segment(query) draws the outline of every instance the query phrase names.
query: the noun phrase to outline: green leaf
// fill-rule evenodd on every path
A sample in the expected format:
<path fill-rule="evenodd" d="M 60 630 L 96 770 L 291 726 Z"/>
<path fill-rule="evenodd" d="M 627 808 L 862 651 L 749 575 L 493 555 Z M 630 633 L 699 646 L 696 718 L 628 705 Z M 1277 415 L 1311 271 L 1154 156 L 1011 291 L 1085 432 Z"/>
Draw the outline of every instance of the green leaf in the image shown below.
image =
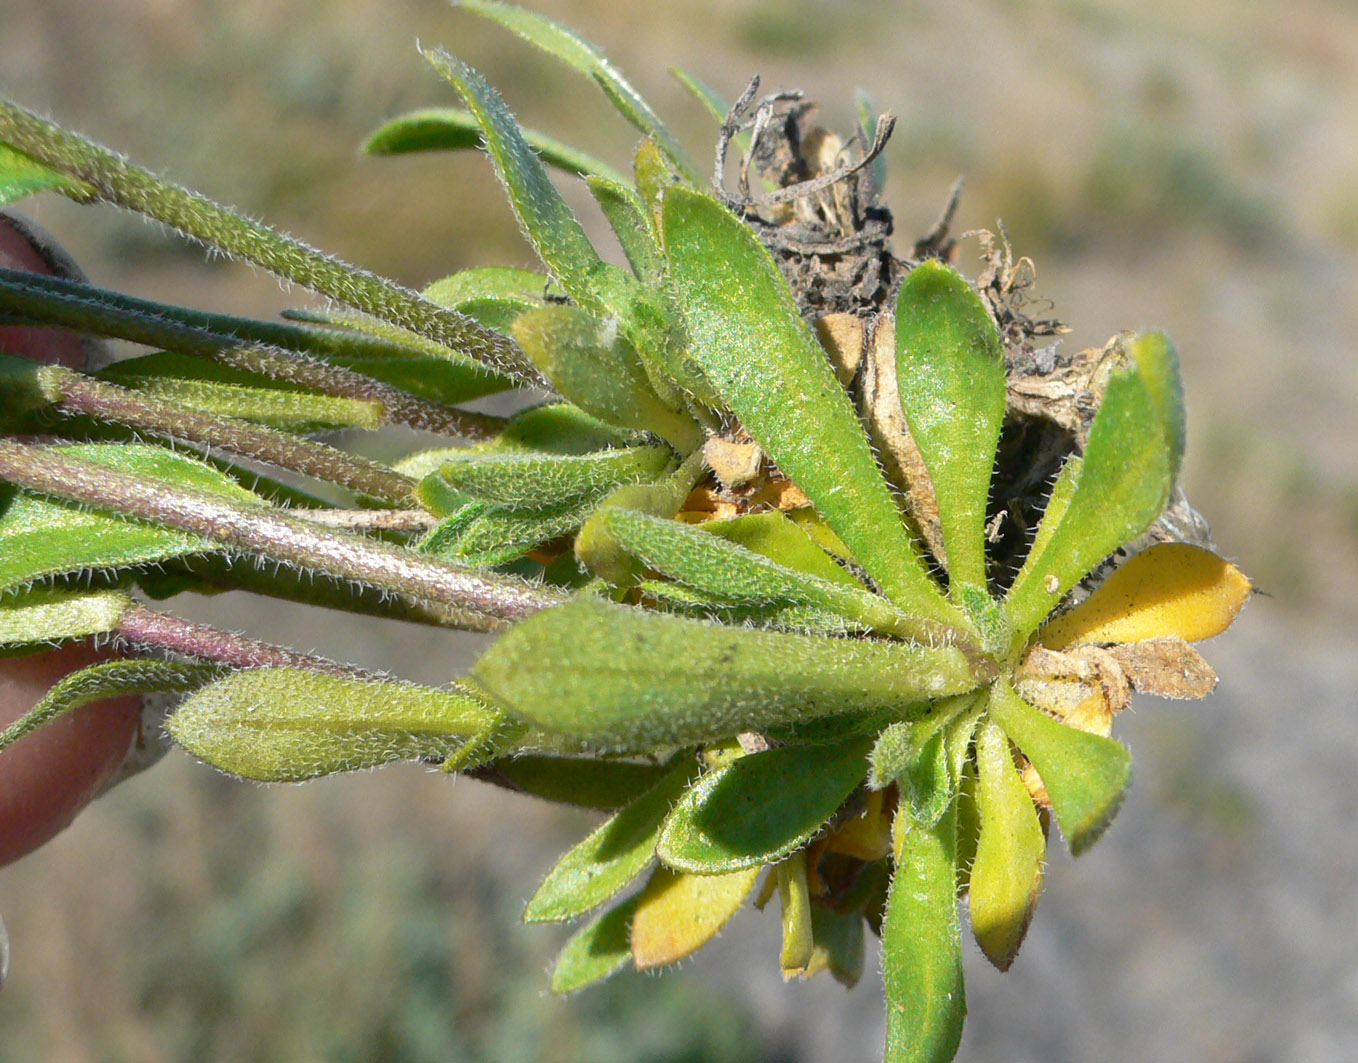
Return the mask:
<path fill-rule="evenodd" d="M 127 610 L 133 603 L 125 593 L 113 590 L 88 592 L 49 588 L 42 588 L 0 598 L 0 645 L 16 645 L 49 642 L 111 632 L 117 628 Z"/>
<path fill-rule="evenodd" d="M 855 92 L 855 108 L 857 115 L 860 136 L 865 144 L 872 144 L 878 120 L 878 112 L 870 96 L 860 89 Z M 887 174 L 887 164 L 884 154 L 879 154 L 872 161 L 870 168 L 874 189 L 879 193 L 885 189 Z"/>
<path fill-rule="evenodd" d="M 804 977 L 811 977 L 823 970 L 828 970 L 835 979 L 848 988 L 855 986 L 861 978 L 865 963 L 864 918 L 860 911 L 843 913 L 814 905 L 811 910 L 812 953 L 804 971 Z"/>
<path fill-rule="evenodd" d="M 78 200 L 89 200 L 97 194 L 93 187 L 80 180 L 46 166 L 31 157 L 4 144 L 0 144 L 0 206 L 10 203 L 43 191 L 56 191 Z"/>
<path fill-rule="evenodd" d="M 457 756 L 469 742 L 508 728 L 502 716 L 468 691 L 431 689 L 398 682 L 361 679 L 290 668 L 270 668 L 235 672 L 186 699 L 165 725 L 173 738 L 196 756 L 225 771 L 257 781 L 299 781 L 320 776 L 375 767 L 399 759 Z"/>
<path fill-rule="evenodd" d="M 22 491 L 13 492 L 0 487 L 0 594 L 48 577 L 97 569 L 120 569 L 195 553 L 214 552 L 220 548 L 206 539 L 51 500 Z M 260 499 L 223 474 L 201 462 L 159 447 L 131 444 L 83 444 L 58 448 L 62 453 L 176 487 L 189 487 L 210 491 L 230 499 L 262 504 Z"/>
<path fill-rule="evenodd" d="M 982 724 L 976 737 L 976 757 L 979 774 L 977 798 L 981 829 L 977 851 L 971 868 L 969 908 L 974 935 L 984 954 L 1000 971 L 1008 970 L 1020 947 L 1041 893 L 1046 841 L 1033 801 L 1015 765 L 1007 736 L 998 724 L 988 721 Z"/>
<path fill-rule="evenodd" d="M 924 567 L 875 459 L 850 398 L 839 384 L 821 346 L 799 313 L 786 282 L 759 238 L 711 196 L 676 186 L 666 193 L 662 210 L 665 248 L 690 338 L 690 351 L 713 387 L 783 472 L 804 491 L 868 573 L 904 611 L 965 630 L 967 623 L 945 600 Z"/>
<path fill-rule="evenodd" d="M 641 749 L 694 744 L 780 724 L 792 724 L 824 717 L 915 705 L 927 699 L 972 690 L 983 681 L 973 669 L 988 672 L 983 661 L 974 665 L 957 647 L 830 639 L 786 633 L 732 629 L 583 598 L 532 616 L 503 635 L 478 661 L 472 672 L 498 703 L 542 728 L 579 737 L 603 748 Z"/>
<path fill-rule="evenodd" d="M 389 121 L 373 132 L 363 146 L 364 153 L 371 155 L 395 155 L 413 152 L 475 149 L 483 146 L 481 128 L 475 116 L 466 110 L 454 108 L 430 108 L 413 111 Z M 601 175 L 613 180 L 626 180 L 617 169 L 546 134 L 532 130 L 523 130 L 524 138 L 546 163 L 575 175 Z"/>
<path fill-rule="evenodd" d="M 137 389 L 145 394 L 201 412 L 238 418 L 282 430 L 302 432 L 344 428 L 376 429 L 382 426 L 385 410 L 380 402 L 284 390 L 248 387 L 197 380 L 157 378 Z"/>
<path fill-rule="evenodd" d="M 1005 359 L 998 331 L 979 296 L 959 273 L 936 260 L 925 260 L 907 275 L 898 292 L 895 314 L 897 374 L 902 405 L 912 435 L 923 456 L 934 489 L 954 594 L 960 584 L 986 588 L 985 530 L 986 512 L 997 445 L 1006 407 Z"/>
<path fill-rule="evenodd" d="M 595 45 L 581 38 L 573 31 L 557 22 L 539 14 L 495 0 L 457 0 L 458 5 L 501 24 L 528 42 L 553 55 L 595 81 L 625 119 L 645 135 L 656 138 L 672 161 L 692 182 L 697 183 L 701 178 L 682 147 L 646 102 Z"/>
<path fill-rule="evenodd" d="M 519 268 L 486 266 L 464 269 L 434 282 L 422 290 L 423 297 L 439 305 L 456 309 L 473 302 L 489 299 L 506 299 L 542 305 L 551 283 L 545 274 Z"/>
<path fill-rule="evenodd" d="M 1172 366 L 1162 358 L 1148 359 L 1149 378 L 1136 364 L 1113 371 L 1090 433 L 1069 505 L 1041 552 L 1011 588 L 1005 601 L 1018 636 L 1025 640 L 1068 592 L 1114 550 L 1136 538 L 1161 514 L 1170 496 L 1176 464 L 1174 435 L 1178 421 L 1165 419 L 1165 396 L 1178 389 Z"/>
<path fill-rule="evenodd" d="M 562 857 L 528 903 L 523 917 L 526 922 L 562 921 L 576 917 L 608 900 L 628 885 L 653 859 L 661 826 L 674 803 L 698 772 L 697 763 L 691 756 L 683 756 L 654 787 L 623 808 Z"/>
<path fill-rule="evenodd" d="M 852 588 L 862 589 L 863 584 L 833 558 L 804 527 L 779 510 L 762 513 L 750 513 L 728 518 L 704 521 L 701 525 L 702 530 L 737 544 L 798 572 Z"/>
<path fill-rule="evenodd" d="M 221 670 L 215 666 L 130 658 L 102 662 L 77 671 L 63 678 L 27 713 L 0 733 L 0 750 L 4 750 L 28 734 L 66 713 L 85 705 L 108 698 L 137 693 L 158 692 L 182 693 L 193 690 L 221 674 Z"/>
<path fill-rule="evenodd" d="M 558 955 L 553 966 L 550 982 L 550 990 L 556 994 L 572 993 L 605 979 L 622 969 L 632 959 L 630 937 L 631 925 L 641 898 L 636 896 L 602 914 L 571 937 Z"/>
<path fill-rule="evenodd" d="M 951 755 L 949 739 L 954 725 L 974 703 L 974 698 L 963 696 L 934 703 L 926 715 L 913 723 L 897 722 L 880 733 L 870 756 L 871 770 L 869 784 L 872 789 L 882 789 L 894 782 L 899 782 L 901 803 L 915 824 L 930 828 L 938 822 L 955 797 L 959 783 L 959 766 Z"/>
<path fill-rule="evenodd" d="M 935 626 L 925 625 L 899 611 L 885 600 L 862 589 L 796 571 L 727 539 L 707 533 L 702 527 L 615 507 L 600 512 L 598 519 L 618 544 L 647 567 L 702 592 L 717 595 L 732 602 L 761 604 L 784 603 L 812 606 L 853 619 L 870 629 L 905 637 L 927 639 L 941 634 Z"/>
<path fill-rule="evenodd" d="M 626 182 L 592 176 L 587 179 L 587 184 L 618 239 L 624 254 L 638 279 L 647 286 L 655 288 L 662 286 L 665 269 L 663 255 L 644 203 Z"/>
<path fill-rule="evenodd" d="M 632 346 L 612 326 L 574 307 L 556 306 L 525 313 L 516 320 L 512 333 L 531 361 L 567 400 L 605 422 L 625 428 L 656 433 L 686 454 L 701 444 L 703 432 L 691 415 L 674 411 L 657 396 Z"/>
<path fill-rule="evenodd" d="M 776 603 L 736 603 L 717 594 L 695 590 L 682 584 L 656 580 L 641 580 L 636 586 L 646 604 L 685 616 L 716 621 L 728 626 L 766 628 L 838 636 L 867 633 L 866 627 L 834 612 L 808 605 Z"/>
<path fill-rule="evenodd" d="M 784 980 L 806 974 L 806 969 L 811 961 L 814 949 L 811 900 L 807 877 L 806 852 L 800 851 L 790 855 L 774 868 L 781 908 L 782 924 L 782 941 L 779 960 Z"/>
<path fill-rule="evenodd" d="M 326 359 L 330 364 L 352 370 L 434 402 L 453 405 L 501 392 L 517 385 L 509 378 L 441 357 L 413 355 L 406 358 L 385 358 L 336 356 Z"/>
<path fill-rule="evenodd" d="M 447 461 L 433 477 L 455 491 L 495 505 L 534 510 L 595 501 L 620 485 L 650 481 L 664 475 L 672 464 L 672 454 L 666 447 L 623 447 L 586 455 L 536 454 L 525 452 L 464 453 L 460 459 Z"/>
<path fill-rule="evenodd" d="M 1079 855 L 1098 839 L 1114 818 L 1131 779 L 1131 758 L 1126 748 L 1115 740 L 1075 729 L 1056 720 L 1023 700 L 1006 680 L 994 685 L 990 698 L 990 714 L 1037 769 L 1051 799 L 1057 821 L 1073 855 Z"/>
<path fill-rule="evenodd" d="M 956 814 L 954 805 L 933 828 L 909 826 L 907 815 L 896 816 L 896 870 L 891 883 L 881 935 L 887 1007 L 886 1063 L 947 1063 L 953 1059 L 960 1042 L 966 1010 L 956 892 Z"/>
<path fill-rule="evenodd" d="M 788 745 L 741 758 L 724 769 L 707 774 L 682 797 L 665 822 L 656 851 L 661 860 L 672 868 L 699 874 L 713 874 L 780 861 L 815 835 L 864 779 L 871 739 L 855 738 L 835 745 Z"/>
<path fill-rule="evenodd" d="M 499 761 L 490 766 L 494 774 L 505 779 L 521 792 L 549 801 L 611 811 L 628 804 L 656 785 L 665 774 L 665 767 L 655 763 L 594 758 L 525 754 Z"/>
<path fill-rule="evenodd" d="M 551 181 L 499 94 L 474 70 L 446 52 L 437 49 L 425 54 L 427 61 L 460 92 L 483 129 L 487 151 L 507 191 L 516 214 L 540 256 L 564 289 L 586 309 L 600 309 L 598 290 L 605 274 L 626 275 L 602 261 L 587 237 L 582 226 Z"/>
<path fill-rule="evenodd" d="M 1136 335 L 1128 344 L 1128 352 L 1155 404 L 1165 435 L 1170 454 L 1171 488 L 1178 478 L 1186 443 L 1186 417 L 1183 388 L 1177 352 L 1171 340 L 1160 331 Z"/>
<path fill-rule="evenodd" d="M 587 500 L 534 509 L 520 509 L 497 506 L 479 501 L 469 503 L 446 518 L 416 546 L 419 551 L 466 567 L 483 568 L 504 564 L 522 556 L 537 546 L 572 532 L 587 520 L 595 505 Z"/>

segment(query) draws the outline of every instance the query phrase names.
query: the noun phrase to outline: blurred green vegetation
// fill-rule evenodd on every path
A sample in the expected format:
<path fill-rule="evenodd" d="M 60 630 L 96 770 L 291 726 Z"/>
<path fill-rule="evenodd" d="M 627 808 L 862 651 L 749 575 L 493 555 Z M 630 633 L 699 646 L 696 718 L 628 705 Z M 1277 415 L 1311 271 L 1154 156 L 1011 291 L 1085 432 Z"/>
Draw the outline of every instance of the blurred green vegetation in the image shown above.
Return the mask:
<path fill-rule="evenodd" d="M 831 126 L 850 126 L 857 86 L 901 119 L 887 156 L 901 249 L 932 223 L 956 175 L 968 177 L 958 228 L 1005 226 L 1080 347 L 1099 345 L 1117 328 L 1164 327 L 1181 346 L 1191 407 L 1187 488 L 1228 554 L 1247 567 L 1280 612 L 1342 627 L 1358 619 L 1358 358 L 1358 108 L 1358 10 L 1340 0 L 1278 5 L 1212 0 L 1160 5 L 1120 0 L 850 0 L 697 0 L 693 3 L 533 1 L 602 44 L 702 159 L 715 127 L 664 73 L 678 63 L 733 97 L 757 71 L 768 89 L 803 86 Z M 794 1047 L 760 1044 L 748 999 L 706 988 L 701 977 L 627 978 L 563 1003 L 544 996 L 553 933 L 517 926 L 517 911 L 551 861 L 588 820 L 406 767 L 300 789 L 244 788 L 177 759 L 102 801 L 53 846 L 0 875 L 0 902 L 15 941 L 15 976 L 0 997 L 0 1063 L 40 1060 L 709 1060 L 800 1057 Z M 451 98 L 414 51 L 415 38 L 448 47 L 482 69 L 528 123 L 625 165 L 633 135 L 589 89 L 504 33 L 433 0 L 107 0 L 21 0 L 7 8 L 0 89 L 188 184 L 358 263 L 418 285 L 471 263 L 531 263 L 485 161 L 472 157 L 360 159 L 356 145 L 385 117 Z M 212 308 L 266 314 L 306 299 L 125 217 L 44 199 L 31 207 L 106 286 Z M 1225 776 L 1188 786 L 1203 755 L 1196 733 L 1173 733 L 1158 790 L 1175 808 L 1201 808 L 1203 832 L 1248 835 L 1252 812 Z M 454 661 L 410 651 L 401 632 L 384 631 L 367 647 L 386 663 L 431 682 L 455 673 Z M 974 272 L 980 245 L 964 241 L 959 265 Z M 298 641 L 326 650 L 329 621 Z"/>

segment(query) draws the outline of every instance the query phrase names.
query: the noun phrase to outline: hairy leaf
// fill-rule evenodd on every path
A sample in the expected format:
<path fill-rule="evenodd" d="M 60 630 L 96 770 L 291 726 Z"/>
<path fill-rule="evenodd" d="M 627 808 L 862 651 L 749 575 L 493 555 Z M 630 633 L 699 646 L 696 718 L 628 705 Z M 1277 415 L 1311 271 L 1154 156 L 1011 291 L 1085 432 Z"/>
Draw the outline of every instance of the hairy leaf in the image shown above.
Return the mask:
<path fill-rule="evenodd" d="M 640 897 L 632 923 L 631 940 L 633 960 L 638 969 L 647 970 L 672 964 L 695 952 L 713 938 L 737 911 L 755 884 L 761 868 L 753 867 L 720 875 L 703 876 L 680 873 L 658 866 Z"/>
<path fill-rule="evenodd" d="M 656 138 L 674 164 L 693 182 L 698 182 L 700 177 L 681 146 L 646 102 L 607 59 L 597 47 L 563 25 L 542 15 L 496 0 L 457 0 L 458 5 L 501 24 L 519 36 L 578 70 L 597 84 L 625 119 L 645 135 Z"/>
<path fill-rule="evenodd" d="M 125 593 L 116 590 L 87 592 L 50 588 L 43 588 L 0 597 L 0 645 L 17 645 L 57 641 L 107 633 L 116 629 L 127 610 L 133 603 Z"/>
<path fill-rule="evenodd" d="M 801 317 L 782 274 L 756 236 L 713 197 L 677 186 L 666 193 L 662 209 L 665 249 L 690 339 L 690 352 L 715 390 L 774 461 L 808 496 L 865 569 L 903 611 L 963 629 L 967 623 L 945 600 L 924 567 L 874 457 L 851 401 L 839 383 L 820 345 Z"/>
<path fill-rule="evenodd" d="M 1006 407 L 1006 384 L 1004 356 L 999 334 L 986 307 L 964 277 L 936 260 L 925 260 L 906 276 L 897 295 L 895 324 L 897 375 L 901 400 L 912 437 L 920 449 L 934 489 L 954 594 L 960 584 L 986 588 L 985 519 L 995 455 Z"/>
<path fill-rule="evenodd" d="M 991 690 L 989 709 L 990 714 L 1037 769 L 1048 792 L 1059 825 L 1073 855 L 1079 855 L 1097 840 L 1115 816 L 1131 777 L 1131 758 L 1126 748 L 1115 740 L 1073 728 L 1056 720 L 1024 701 L 1007 681 L 1000 680 Z"/>
<path fill-rule="evenodd" d="M 217 545 L 198 537 L 51 500 L 33 494 L 0 488 L 0 594 L 47 577 L 90 570 L 124 568 L 190 554 L 217 551 Z M 263 502 L 230 478 L 202 462 L 159 447 L 129 444 L 82 444 L 58 448 L 65 454 L 163 483 L 168 487 L 188 487 L 209 491 L 237 501 Z"/>
<path fill-rule="evenodd" d="M 999 970 L 1008 970 L 1019 949 L 1041 893 L 1046 842 L 1032 799 L 1014 763 L 1006 733 L 995 722 L 982 723 L 976 741 L 979 780 L 977 799 L 981 826 L 978 846 L 970 877 L 970 913 L 974 935 L 984 954 Z"/>
<path fill-rule="evenodd" d="M 205 688 L 183 702 L 166 723 L 171 736 L 194 755 L 227 772 L 258 781 L 285 782 L 374 767 L 400 759 L 456 757 L 472 739 L 480 742 L 508 728 L 500 715 L 468 691 L 431 689 L 398 682 L 354 678 L 290 668 L 270 668 L 237 672 Z"/>
<path fill-rule="evenodd" d="M 429 108 L 413 111 L 386 122 L 370 135 L 362 150 L 369 155 L 395 155 L 413 152 L 476 149 L 484 146 L 480 123 L 471 112 L 458 108 Z M 525 129 L 523 137 L 547 164 L 576 175 L 599 175 L 614 180 L 625 180 L 617 169 L 544 133 Z"/>
<path fill-rule="evenodd" d="M 605 979 L 623 968 L 632 958 L 631 927 L 640 899 L 637 895 L 599 916 L 572 936 L 557 956 L 553 966 L 550 982 L 551 992 L 558 994 L 573 993 Z"/>
<path fill-rule="evenodd" d="M 966 1011 L 956 894 L 956 815 L 954 806 L 931 828 L 909 825 L 908 816 L 899 813 L 896 819 L 896 870 L 892 879 L 881 933 L 887 1009 L 886 1063 L 949 1063 L 959 1046 Z"/>
<path fill-rule="evenodd" d="M 985 661 L 974 662 L 954 647 L 828 639 L 787 633 L 732 629 L 582 598 L 534 615 L 507 632 L 479 659 L 472 672 L 494 698 L 515 714 L 550 731 L 573 735 L 603 748 L 640 749 L 704 742 L 777 724 L 792 724 L 830 716 L 904 707 L 977 687 L 991 673 Z"/>
<path fill-rule="evenodd" d="M 122 695 L 149 692 L 182 693 L 193 690 L 221 675 L 221 670 L 216 666 L 131 658 L 101 662 L 72 673 L 54 685 L 32 709 L 0 733 L 0 750 L 4 750 L 26 735 L 68 712 L 87 704 Z"/>
<path fill-rule="evenodd" d="M 561 921 L 576 917 L 610 899 L 631 882 L 653 859 L 661 826 L 674 803 L 697 773 L 697 763 L 688 755 L 672 766 L 656 785 L 622 809 L 560 858 L 528 903 L 523 918 L 528 922 Z"/>
<path fill-rule="evenodd" d="M 56 191 L 78 200 L 93 198 L 97 191 L 85 182 L 44 165 L 35 159 L 0 142 L 0 206 L 4 205 L 43 191 Z"/>
<path fill-rule="evenodd" d="M 657 784 L 666 773 L 662 765 L 646 762 L 534 754 L 524 754 L 496 762 L 490 766 L 495 775 L 506 780 L 518 791 L 549 801 L 612 811 L 630 803 Z"/>
<path fill-rule="evenodd" d="M 1162 359 L 1150 359 L 1151 376 L 1147 378 L 1136 363 L 1114 371 L 1092 426 L 1070 502 L 1040 554 L 1012 586 L 1005 601 L 1017 633 L 1025 638 L 1072 588 L 1113 551 L 1140 535 L 1162 512 L 1173 487 L 1175 422 L 1166 418 L 1164 396 L 1173 390 L 1174 367 Z M 1151 353 L 1165 353 L 1157 346 Z"/>
<path fill-rule="evenodd" d="M 685 794 L 667 818 L 656 850 L 661 860 L 675 869 L 701 874 L 711 874 L 778 861 L 801 846 L 821 828 L 865 777 L 871 739 L 856 738 L 831 745 L 789 745 L 742 757 L 724 769 L 707 774 Z"/>

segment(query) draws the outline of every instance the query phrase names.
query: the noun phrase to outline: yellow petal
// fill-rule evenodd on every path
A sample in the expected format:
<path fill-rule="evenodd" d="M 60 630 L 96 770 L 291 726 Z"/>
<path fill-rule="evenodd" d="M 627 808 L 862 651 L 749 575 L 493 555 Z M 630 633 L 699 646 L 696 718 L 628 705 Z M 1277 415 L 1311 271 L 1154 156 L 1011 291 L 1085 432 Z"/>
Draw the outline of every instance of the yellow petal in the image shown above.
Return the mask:
<path fill-rule="evenodd" d="M 656 869 L 642 895 L 632 924 L 631 945 L 635 967 L 645 970 L 671 964 L 691 954 L 708 942 L 736 912 L 755 883 L 760 871 L 757 866 L 722 875 L 702 876 L 675 872 L 662 866 Z"/>
<path fill-rule="evenodd" d="M 1252 583 L 1237 567 L 1205 549 L 1185 543 L 1168 543 L 1152 546 L 1124 563 L 1084 602 L 1053 620 L 1039 633 L 1038 642 L 1052 649 L 1060 649 L 1077 642 L 1123 643 L 1175 636 L 1190 642 L 1215 636 L 1228 627 L 1252 592 Z"/>

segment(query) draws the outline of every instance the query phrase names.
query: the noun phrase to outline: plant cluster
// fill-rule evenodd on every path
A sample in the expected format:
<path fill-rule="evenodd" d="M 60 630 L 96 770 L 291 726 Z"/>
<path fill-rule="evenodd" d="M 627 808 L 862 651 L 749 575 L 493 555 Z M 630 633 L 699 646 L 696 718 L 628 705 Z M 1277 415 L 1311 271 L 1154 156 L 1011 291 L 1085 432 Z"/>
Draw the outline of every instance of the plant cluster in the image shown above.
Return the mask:
<path fill-rule="evenodd" d="M 166 724 L 172 738 L 204 761 L 245 778 L 288 782 L 415 758 L 550 800 L 608 810 L 611 815 L 553 867 L 526 907 L 528 922 L 586 921 L 556 960 L 552 989 L 571 993 L 626 967 L 663 968 L 701 948 L 751 896 L 781 906 L 783 975 L 859 979 L 868 931 L 882 938 L 890 1061 L 951 1059 L 959 1041 L 964 1007 L 959 899 L 983 953 L 1002 970 L 1014 960 L 1040 894 L 1051 819 L 1077 854 L 1108 827 L 1130 779 L 1130 754 L 1109 732 L 1133 690 L 1202 697 L 1216 678 L 1189 643 L 1222 632 L 1251 592 L 1246 578 L 1207 547 L 1175 485 L 1185 440 L 1176 353 L 1161 334 L 1119 335 L 1103 350 L 1064 358 L 1034 342 L 1058 327 L 1027 314 L 1030 266 L 991 239 L 986 271 L 973 284 L 955 270 L 950 211 L 905 260 L 887 251 L 890 216 L 877 198 L 889 122 L 862 100 L 859 133 L 845 140 L 815 126 L 797 94 L 745 95 L 732 108 L 689 75 L 678 75 L 722 124 L 710 179 L 600 51 L 550 19 L 492 0 L 463 2 L 583 72 L 643 135 L 630 176 L 516 122 L 497 93 L 466 64 L 438 49 L 424 55 L 466 106 L 417 112 L 384 125 L 366 146 L 375 153 L 483 147 L 545 269 L 469 268 L 414 293 L 316 252 L 149 173 L 11 103 L 0 104 L 0 202 L 44 190 L 133 210 L 329 297 L 330 307 L 269 323 L 153 303 L 68 280 L 0 270 L 0 314 L 150 348 L 91 374 L 0 358 L 0 643 L 13 654 L 84 636 L 112 637 L 136 653 L 71 675 L 0 739 L 0 748 L 68 709 L 119 692 L 172 692 L 181 698 Z M 231 588 L 457 629 L 503 632 L 465 676 L 435 690 L 188 622 L 152 606 L 177 593 Z M 400 424 L 460 440 L 381 465 L 315 439 L 321 431 Z M 628 269 L 602 258 L 548 176 L 548 166 L 582 177 L 620 242 Z M 521 387 L 552 395 L 505 419 L 464 409 L 468 400 Z M 734 192 L 725 185 L 730 147 L 742 153 Z"/>

